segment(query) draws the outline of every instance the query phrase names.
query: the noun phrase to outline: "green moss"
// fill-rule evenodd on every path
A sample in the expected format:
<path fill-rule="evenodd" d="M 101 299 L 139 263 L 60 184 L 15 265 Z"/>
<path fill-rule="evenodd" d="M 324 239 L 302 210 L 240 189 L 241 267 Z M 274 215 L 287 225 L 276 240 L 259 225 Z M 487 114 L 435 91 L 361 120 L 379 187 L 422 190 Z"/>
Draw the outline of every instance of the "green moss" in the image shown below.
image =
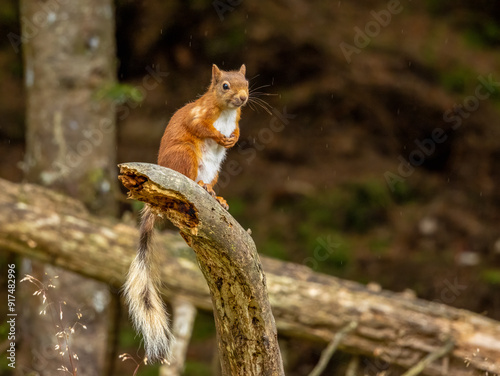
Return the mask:
<path fill-rule="evenodd" d="M 17 8 L 13 4 L 15 3 L 13 2 L 5 2 L 0 9 L 0 19 L 3 25 L 4 24 L 8 24 L 12 23 L 13 24 L 18 22 L 18 12 Z"/>
<path fill-rule="evenodd" d="M 193 329 L 192 338 L 192 342 L 203 341 L 212 338 L 216 335 L 215 323 L 214 321 L 213 314 L 202 311 L 198 311 L 194 325 Z"/>
<path fill-rule="evenodd" d="M 243 199 L 236 197 L 230 197 L 232 198 L 228 199 L 228 204 L 230 208 L 230 212 L 232 216 L 236 218 L 240 216 L 244 215 L 246 208 L 246 203 Z"/>
<path fill-rule="evenodd" d="M 208 41 L 207 40 L 207 45 L 208 55 L 211 56 L 229 55 L 231 56 L 235 54 L 244 47 L 246 41 L 246 37 L 245 30 L 236 24 L 235 23 L 233 28 L 231 28 L 231 32 L 226 33 L 225 37 L 219 38 L 214 38 Z M 232 13 L 226 13 L 226 18 L 228 18 L 228 22 L 233 22 L 237 19 L 229 16 Z"/>
<path fill-rule="evenodd" d="M 328 233 L 316 237 L 313 242 L 308 243 L 308 257 L 306 258 L 304 263 L 315 270 L 315 271 L 331 273 L 333 271 L 346 269 L 352 262 L 352 247 L 347 239 L 338 233 Z"/>
<path fill-rule="evenodd" d="M 105 174 L 104 170 L 100 168 L 95 168 L 97 169 L 90 170 L 88 173 L 88 177 L 87 181 L 93 185 L 97 185 L 105 178 Z"/>
<path fill-rule="evenodd" d="M 494 47 L 500 45 L 500 26 L 493 20 L 486 20 L 482 19 L 469 25 L 466 25 L 466 29 L 464 32 L 464 38 L 467 44 L 471 46 L 480 48 L 487 47 Z"/>
<path fill-rule="evenodd" d="M 396 184 L 392 193 L 392 198 L 395 203 L 399 204 L 403 204 L 411 202 L 416 200 L 418 195 L 415 189 L 407 183 L 406 180 Z"/>
<path fill-rule="evenodd" d="M 436 16 L 441 15 L 443 12 L 443 3 L 447 3 L 445 1 L 427 0 L 425 0 L 425 5 L 427 10 L 431 15 Z"/>
<path fill-rule="evenodd" d="M 208 376 L 212 375 L 212 368 L 210 364 L 208 364 L 200 362 L 190 361 L 189 360 L 186 362 L 185 369 L 183 375 L 188 376 Z"/>
<path fill-rule="evenodd" d="M 467 67 L 461 67 L 459 66 L 454 68 L 448 69 L 443 69 L 441 74 L 440 81 L 441 85 L 448 91 L 453 93 L 464 94 L 468 92 L 473 92 L 473 85 L 477 85 L 477 74 L 471 71 L 471 69 Z"/>
<path fill-rule="evenodd" d="M 493 285 L 500 285 L 500 269 L 487 269 L 482 271 L 481 272 L 481 279 L 486 282 Z"/>
<path fill-rule="evenodd" d="M 132 201 L 130 204 L 131 207 L 133 212 L 136 213 L 142 210 L 145 204 L 144 202 L 136 200 L 132 200 Z"/>
<path fill-rule="evenodd" d="M 412 199 L 414 193 L 407 186 L 399 187 L 394 197 L 382 180 L 369 180 L 363 182 L 347 184 L 323 194 L 309 197 L 298 204 L 298 210 L 304 219 L 299 226 L 299 232 L 303 235 L 309 232 L 317 233 L 326 230 L 332 229 L 356 232 L 364 232 L 386 221 L 388 209 L 392 204 Z"/>
<path fill-rule="evenodd" d="M 142 102 L 144 100 L 144 96 L 142 92 L 136 87 L 131 85 L 126 84 L 116 83 L 117 84 L 106 85 L 101 88 L 96 92 L 95 96 L 96 100 L 109 99 L 113 101 L 117 104 L 123 104 L 127 102 L 138 103 Z"/>
<path fill-rule="evenodd" d="M 369 245 L 370 250 L 374 253 L 380 255 L 386 254 L 389 251 L 392 241 L 390 238 L 377 238 L 370 240 Z"/>
<path fill-rule="evenodd" d="M 277 237 L 273 236 L 266 242 L 265 242 L 261 248 L 262 253 L 271 257 L 276 258 L 283 260 L 290 260 L 289 255 L 285 247 L 284 242 Z"/>
<path fill-rule="evenodd" d="M 141 366 L 141 367 L 138 373 L 141 376 L 155 376 L 159 375 L 159 371 L 160 365 L 156 364 L 152 364 L 154 365 Z"/>
<path fill-rule="evenodd" d="M 131 326 L 127 326 L 120 331 L 119 342 L 120 348 L 134 348 L 138 346 L 139 346 L 140 341 L 136 334 L 136 333 Z"/>
<path fill-rule="evenodd" d="M 351 184 L 347 187 L 351 193 L 351 199 L 345 203 L 345 228 L 360 232 L 364 232 L 382 222 L 385 222 L 387 218 L 387 208 L 391 202 L 391 198 L 388 190 L 386 186 L 377 181 L 369 181 L 362 184 Z"/>

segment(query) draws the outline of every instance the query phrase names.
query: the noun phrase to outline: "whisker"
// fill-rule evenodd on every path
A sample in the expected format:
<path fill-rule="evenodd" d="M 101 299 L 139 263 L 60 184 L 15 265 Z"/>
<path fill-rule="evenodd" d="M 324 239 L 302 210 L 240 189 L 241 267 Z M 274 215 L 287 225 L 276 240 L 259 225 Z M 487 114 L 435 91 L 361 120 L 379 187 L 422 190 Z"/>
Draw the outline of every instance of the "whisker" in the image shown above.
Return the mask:
<path fill-rule="evenodd" d="M 261 75 L 259 74 L 258 74 L 253 77 L 249 79 L 249 81 L 253 80 Z"/>
<path fill-rule="evenodd" d="M 249 101 L 247 103 L 250 108 L 254 111 L 258 113 L 259 111 L 255 108 L 254 104 Z"/>
<path fill-rule="evenodd" d="M 264 88 L 272 86 L 273 85 L 269 85 L 270 84 L 266 85 L 262 85 L 258 87 L 254 88 L 252 87 L 250 88 L 250 92 L 251 92 Z"/>
<path fill-rule="evenodd" d="M 272 106 L 260 97 L 264 96 L 275 96 L 279 94 L 267 93 L 260 90 L 273 86 L 271 84 L 267 84 L 258 86 L 256 86 L 256 83 L 251 83 L 249 89 L 249 93 L 248 104 L 254 111 L 258 112 L 259 107 L 270 115 L 272 115 L 272 112 L 273 106 Z M 260 75 L 257 75 L 250 80 L 252 80 Z"/>
<path fill-rule="evenodd" d="M 257 96 L 250 96 L 249 98 L 253 99 L 257 101 L 266 102 L 265 100 Z"/>
<path fill-rule="evenodd" d="M 279 94 L 274 93 L 257 92 L 251 92 L 248 94 L 255 96 L 256 94 L 260 96 L 275 96 Z"/>
<path fill-rule="evenodd" d="M 256 103 L 264 105 L 270 108 L 272 108 L 272 106 L 268 103 L 262 99 L 260 98 L 251 98 L 249 99 Z"/>
<path fill-rule="evenodd" d="M 273 115 L 272 114 L 270 110 L 273 107 L 266 102 L 258 98 L 249 98 L 249 102 L 247 103 L 252 103 L 252 104 L 261 108 L 266 112 L 271 115 Z"/>

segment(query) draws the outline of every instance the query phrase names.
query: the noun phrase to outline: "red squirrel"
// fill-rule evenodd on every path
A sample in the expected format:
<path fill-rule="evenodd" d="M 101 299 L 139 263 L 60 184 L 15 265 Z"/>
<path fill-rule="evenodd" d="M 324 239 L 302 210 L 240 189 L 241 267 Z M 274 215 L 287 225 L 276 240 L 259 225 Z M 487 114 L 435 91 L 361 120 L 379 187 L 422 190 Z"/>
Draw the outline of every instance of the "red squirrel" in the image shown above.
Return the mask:
<path fill-rule="evenodd" d="M 225 157 L 226 151 L 238 142 L 241 109 L 247 102 L 249 97 L 248 82 L 245 78 L 246 68 L 243 64 L 238 71 L 223 71 L 213 64 L 211 83 L 206 93 L 195 101 L 187 104 L 176 112 L 169 121 L 162 138 L 158 156 L 158 164 L 180 172 L 196 182 L 210 193 L 227 210 L 227 202 L 221 197 L 216 196 L 213 188 L 217 181 L 220 167 Z M 169 327 L 168 316 L 159 292 L 160 281 L 157 262 L 151 244 L 155 223 L 157 216 L 147 204 L 142 212 L 139 245 L 137 255 L 130 267 L 124 289 L 130 312 L 136 330 L 143 334 L 147 360 L 151 362 L 167 362 L 172 359 L 171 344 L 174 339 Z"/>

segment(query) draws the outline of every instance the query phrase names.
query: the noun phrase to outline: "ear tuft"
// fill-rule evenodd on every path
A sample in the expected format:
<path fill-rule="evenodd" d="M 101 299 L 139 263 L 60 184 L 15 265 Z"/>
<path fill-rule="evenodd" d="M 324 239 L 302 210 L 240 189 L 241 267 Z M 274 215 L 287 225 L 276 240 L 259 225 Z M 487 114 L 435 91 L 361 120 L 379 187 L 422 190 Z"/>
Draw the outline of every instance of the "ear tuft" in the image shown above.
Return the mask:
<path fill-rule="evenodd" d="M 222 74 L 220 70 L 215 63 L 214 65 L 213 63 L 212 72 L 212 82 L 217 82 L 220 78 Z"/>
<path fill-rule="evenodd" d="M 245 64 L 242 64 L 241 68 L 240 68 L 239 72 L 244 75 L 246 74 L 246 68 Z"/>

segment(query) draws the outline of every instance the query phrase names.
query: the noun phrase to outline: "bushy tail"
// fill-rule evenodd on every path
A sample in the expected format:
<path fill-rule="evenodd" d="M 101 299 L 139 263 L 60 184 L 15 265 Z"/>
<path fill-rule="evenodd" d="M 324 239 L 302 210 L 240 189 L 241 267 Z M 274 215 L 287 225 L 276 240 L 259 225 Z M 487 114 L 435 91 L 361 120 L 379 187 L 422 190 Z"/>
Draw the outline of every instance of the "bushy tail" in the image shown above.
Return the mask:
<path fill-rule="evenodd" d="M 171 360 L 171 347 L 173 336 L 169 328 L 168 315 L 159 293 L 160 279 L 158 264 L 155 259 L 155 254 L 151 246 L 156 214 L 151 212 L 149 205 L 146 205 L 143 210 L 140 231 L 140 241 L 137 255 L 130 267 L 124 289 L 125 294 L 132 320 L 137 331 L 142 333 L 148 362 L 167 361 Z"/>

